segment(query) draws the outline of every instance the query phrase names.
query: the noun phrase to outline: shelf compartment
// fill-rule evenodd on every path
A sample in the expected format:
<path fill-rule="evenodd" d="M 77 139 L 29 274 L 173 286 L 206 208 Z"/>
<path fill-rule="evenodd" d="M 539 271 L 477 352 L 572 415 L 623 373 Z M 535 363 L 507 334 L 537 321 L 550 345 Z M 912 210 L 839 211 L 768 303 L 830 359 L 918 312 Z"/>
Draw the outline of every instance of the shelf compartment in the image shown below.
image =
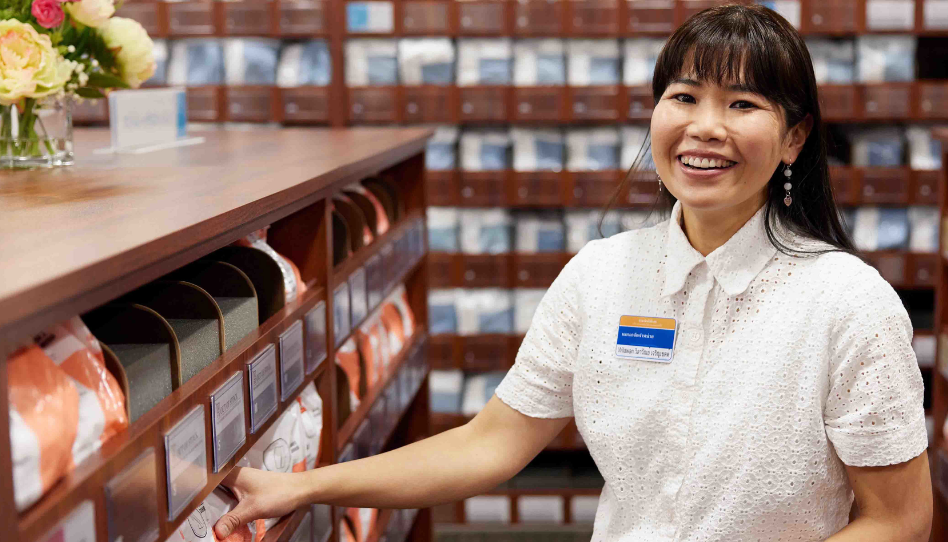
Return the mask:
<path fill-rule="evenodd" d="M 627 104 L 619 110 L 627 111 L 626 118 L 630 120 L 641 121 L 650 121 L 654 104 L 654 100 L 651 87 L 647 85 L 639 86 L 625 87 L 624 93 Z"/>
<path fill-rule="evenodd" d="M 558 37 L 566 34 L 566 1 L 554 0 L 512 0 L 513 6 L 514 35 L 518 37 L 540 37 L 545 36 Z"/>
<path fill-rule="evenodd" d="M 469 123 L 487 122 L 502 123 L 507 121 L 510 109 L 511 97 L 510 87 L 500 86 L 482 86 L 478 87 L 458 87 L 458 103 L 459 107 L 458 118 L 460 122 Z"/>
<path fill-rule="evenodd" d="M 391 86 L 381 87 L 349 87 L 348 92 L 349 100 L 348 117 L 351 123 L 391 123 L 400 122 L 398 93 L 399 87 Z"/>
<path fill-rule="evenodd" d="M 458 276 L 460 282 L 455 286 L 468 288 L 489 287 L 508 288 L 511 283 L 509 272 L 509 254 L 471 254 L 455 255 L 459 263 L 455 264 L 459 270 Z"/>
<path fill-rule="evenodd" d="M 460 205 L 464 207 L 494 207 L 507 205 L 506 187 L 507 181 L 507 171 L 460 171 Z"/>
<path fill-rule="evenodd" d="M 330 14 L 327 0 L 279 0 L 278 18 L 280 35 L 284 37 L 291 37 L 308 38 L 325 36 L 328 31 L 327 27 L 330 20 Z"/>
<path fill-rule="evenodd" d="M 866 258 L 871 265 L 877 269 L 882 277 L 896 288 L 905 287 L 909 286 L 909 269 L 907 253 L 896 251 L 881 251 L 865 253 Z"/>
<path fill-rule="evenodd" d="M 909 260 L 909 274 L 910 284 L 916 288 L 934 288 L 938 278 L 938 258 L 937 254 L 929 254 L 915 253 L 910 255 Z"/>
<path fill-rule="evenodd" d="M 857 205 L 860 198 L 860 191 L 857 177 L 851 167 L 843 166 L 829 166 L 830 178 L 837 203 L 841 205 Z"/>
<path fill-rule="evenodd" d="M 948 82 L 942 81 L 935 82 L 925 81 L 916 81 L 915 86 L 917 95 L 917 99 L 913 100 L 915 107 L 914 118 L 918 120 L 943 120 L 948 119 Z"/>
<path fill-rule="evenodd" d="M 512 336 L 504 335 L 479 335 L 475 336 L 460 337 L 460 352 L 461 368 L 466 371 L 501 371 L 508 370 L 512 365 L 512 358 L 510 352 Z"/>
<path fill-rule="evenodd" d="M 460 193 L 461 191 L 458 172 L 456 170 L 438 171 L 428 170 L 426 173 L 426 184 L 428 203 L 431 206 L 444 206 L 453 207 L 460 205 Z"/>
<path fill-rule="evenodd" d="M 825 121 L 836 121 L 849 119 L 853 119 L 857 116 L 859 112 L 857 108 L 857 91 L 855 85 L 831 85 L 825 84 L 818 87 L 818 95 L 822 114 Z"/>
<path fill-rule="evenodd" d="M 569 10 L 566 17 L 567 27 L 567 35 L 579 37 L 613 37 L 619 35 L 620 23 L 620 2 L 625 0 L 564 0 L 567 4 Z"/>
<path fill-rule="evenodd" d="M 626 35 L 631 36 L 653 35 L 662 36 L 671 35 L 677 26 L 676 19 L 676 0 L 626 0 Z"/>
<path fill-rule="evenodd" d="M 880 83 L 878 84 L 867 84 L 862 87 L 862 104 L 863 108 L 862 115 L 867 120 L 905 120 L 911 118 L 912 110 L 912 83 Z"/>
<path fill-rule="evenodd" d="M 728 4 L 728 0 L 678 0 L 678 6 L 677 21 L 678 25 L 682 24 L 692 16 L 706 9 L 713 7 Z"/>
<path fill-rule="evenodd" d="M 866 168 L 854 168 L 858 173 L 858 177 L 861 181 L 861 188 L 860 201 L 864 204 L 881 204 L 908 205 L 910 201 L 910 172 L 909 168 L 899 167 L 890 168 L 884 167 L 870 167 Z"/>
<path fill-rule="evenodd" d="M 279 105 L 280 105 L 278 88 L 269 86 L 247 86 L 245 87 L 225 87 L 224 92 L 224 102 L 226 106 L 224 110 L 224 117 L 226 121 L 260 123 L 276 121 L 280 116 Z"/>
<path fill-rule="evenodd" d="M 215 3 L 211 1 L 176 1 L 167 3 L 168 8 L 169 28 L 168 35 L 175 38 L 190 37 L 210 37 L 218 34 L 218 28 L 216 22 Z"/>
<path fill-rule="evenodd" d="M 511 15 L 509 10 L 511 3 L 505 0 L 477 0 L 475 1 L 460 1 L 456 2 L 458 13 L 458 35 L 466 37 L 497 37 L 508 36 L 512 34 Z"/>
<path fill-rule="evenodd" d="M 513 253 L 510 258 L 511 266 L 511 275 L 514 281 L 514 286 L 518 288 L 548 288 L 557 277 L 571 257 L 569 253 L 537 253 L 533 254 Z"/>
<path fill-rule="evenodd" d="M 286 124 L 311 124 L 328 123 L 330 119 L 330 87 L 297 87 L 279 89 L 279 95 L 278 104 L 280 116 L 280 121 Z"/>
<path fill-rule="evenodd" d="M 277 6 L 278 0 L 242 0 L 238 1 L 229 0 L 215 2 L 219 12 L 221 35 L 226 36 L 275 36 L 279 35 Z"/>
<path fill-rule="evenodd" d="M 158 1 L 126 1 L 116 11 L 115 16 L 132 19 L 140 23 L 150 37 L 155 38 L 166 37 L 168 29 L 167 10 L 167 3 Z"/>
<path fill-rule="evenodd" d="M 568 95 L 568 110 L 571 121 L 593 121 L 622 122 L 622 91 L 619 86 L 592 86 L 590 87 L 571 87 L 567 89 Z"/>
<path fill-rule="evenodd" d="M 440 36 L 451 36 L 457 34 L 452 23 L 456 20 L 455 9 L 455 2 L 443 0 L 425 1 L 412 1 L 402 1 L 400 7 L 400 34 L 406 36 L 416 36 L 420 35 L 429 36 L 435 35 Z"/>
<path fill-rule="evenodd" d="M 217 122 L 221 120 L 224 108 L 223 89 L 220 87 L 190 87 L 186 89 L 187 110 L 188 120 L 202 122 Z"/>
<path fill-rule="evenodd" d="M 625 197 L 627 203 L 632 206 L 643 207 L 651 206 L 655 201 L 658 194 L 658 183 L 657 178 L 654 173 L 650 174 L 645 173 L 634 176 L 630 179 L 628 184 L 629 190 L 620 197 Z"/>
<path fill-rule="evenodd" d="M 569 205 L 576 207 L 600 207 L 606 205 L 614 194 L 624 176 L 624 172 L 616 170 L 606 171 L 579 171 L 567 173 L 571 179 L 569 191 L 570 196 Z"/>
<path fill-rule="evenodd" d="M 543 123 L 557 123 L 567 118 L 567 91 L 565 87 L 553 86 L 538 86 L 534 87 L 513 87 L 512 110 L 512 122 Z"/>
<path fill-rule="evenodd" d="M 432 124 L 436 123 L 447 124 L 457 124 L 455 114 L 457 110 L 457 95 L 455 87 L 447 86 L 426 85 L 422 86 L 402 86 L 401 91 L 401 103 L 400 108 L 405 122 L 410 123 Z"/>
<path fill-rule="evenodd" d="M 533 171 L 529 172 L 514 172 L 512 176 L 512 182 L 508 183 L 509 189 L 508 200 L 511 205 L 522 207 L 556 207 L 561 206 L 564 200 L 564 175 L 559 171 Z"/>
<path fill-rule="evenodd" d="M 911 173 L 911 180 L 910 197 L 912 205 L 938 205 L 939 199 L 939 188 L 941 184 L 941 170 L 913 170 Z"/>
<path fill-rule="evenodd" d="M 861 0 L 823 0 L 819 1 L 801 2 L 801 31 L 807 34 L 847 35 L 859 32 L 865 21 L 864 4 Z"/>

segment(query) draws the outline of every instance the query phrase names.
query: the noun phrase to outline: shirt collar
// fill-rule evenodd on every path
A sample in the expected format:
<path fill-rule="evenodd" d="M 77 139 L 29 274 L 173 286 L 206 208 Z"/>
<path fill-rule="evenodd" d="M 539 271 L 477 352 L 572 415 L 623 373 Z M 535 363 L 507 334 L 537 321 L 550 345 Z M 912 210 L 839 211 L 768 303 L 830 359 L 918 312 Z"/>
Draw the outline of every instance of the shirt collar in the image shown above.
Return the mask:
<path fill-rule="evenodd" d="M 777 250 L 766 234 L 765 225 L 765 211 L 764 206 L 749 220 L 724 244 L 705 257 L 692 247 L 681 227 L 681 203 L 675 202 L 667 228 L 666 243 L 667 253 L 664 265 L 664 276 L 665 280 L 661 296 L 673 295 L 683 288 L 689 274 L 701 262 L 706 262 L 711 273 L 729 296 L 739 295 L 746 290 L 752 280 L 756 277 L 775 254 Z"/>

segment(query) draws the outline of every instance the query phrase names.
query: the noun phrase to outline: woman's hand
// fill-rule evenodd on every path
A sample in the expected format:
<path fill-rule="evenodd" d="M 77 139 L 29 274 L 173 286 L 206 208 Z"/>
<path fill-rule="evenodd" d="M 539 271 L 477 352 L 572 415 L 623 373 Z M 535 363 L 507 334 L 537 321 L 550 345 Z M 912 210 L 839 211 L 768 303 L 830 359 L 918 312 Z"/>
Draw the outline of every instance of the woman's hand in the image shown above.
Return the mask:
<path fill-rule="evenodd" d="M 239 502 L 235 508 L 220 518 L 215 527 L 219 539 L 225 538 L 240 526 L 258 519 L 278 518 L 288 514 L 304 504 L 305 500 L 305 491 L 304 484 L 306 477 L 301 474 L 289 473 L 276 473 L 249 468 L 236 467 L 221 484 L 232 490 Z"/>

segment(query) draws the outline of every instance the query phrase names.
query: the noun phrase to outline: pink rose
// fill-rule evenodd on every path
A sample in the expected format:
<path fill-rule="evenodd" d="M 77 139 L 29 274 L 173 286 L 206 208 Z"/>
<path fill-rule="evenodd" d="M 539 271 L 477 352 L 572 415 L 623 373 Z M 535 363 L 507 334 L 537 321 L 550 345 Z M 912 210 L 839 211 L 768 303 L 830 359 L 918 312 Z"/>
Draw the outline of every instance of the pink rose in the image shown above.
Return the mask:
<path fill-rule="evenodd" d="M 63 21 L 65 17 L 64 12 L 60 5 L 60 0 L 33 0 L 31 12 L 36 19 L 39 25 L 48 29 L 59 26 Z"/>

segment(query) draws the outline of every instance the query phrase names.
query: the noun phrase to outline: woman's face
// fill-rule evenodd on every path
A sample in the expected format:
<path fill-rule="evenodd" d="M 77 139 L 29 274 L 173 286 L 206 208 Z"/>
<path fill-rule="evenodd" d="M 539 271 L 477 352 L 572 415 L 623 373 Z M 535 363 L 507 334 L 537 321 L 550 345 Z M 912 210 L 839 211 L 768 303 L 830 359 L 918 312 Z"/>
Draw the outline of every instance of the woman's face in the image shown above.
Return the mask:
<path fill-rule="evenodd" d="M 779 164 L 793 162 L 801 149 L 809 129 L 800 134 L 797 129 L 787 132 L 780 107 L 737 85 L 720 86 L 683 76 L 670 84 L 655 107 L 651 120 L 652 153 L 657 171 L 668 191 L 692 210 L 719 211 L 748 206 L 756 210 L 766 199 L 766 185 Z"/>

